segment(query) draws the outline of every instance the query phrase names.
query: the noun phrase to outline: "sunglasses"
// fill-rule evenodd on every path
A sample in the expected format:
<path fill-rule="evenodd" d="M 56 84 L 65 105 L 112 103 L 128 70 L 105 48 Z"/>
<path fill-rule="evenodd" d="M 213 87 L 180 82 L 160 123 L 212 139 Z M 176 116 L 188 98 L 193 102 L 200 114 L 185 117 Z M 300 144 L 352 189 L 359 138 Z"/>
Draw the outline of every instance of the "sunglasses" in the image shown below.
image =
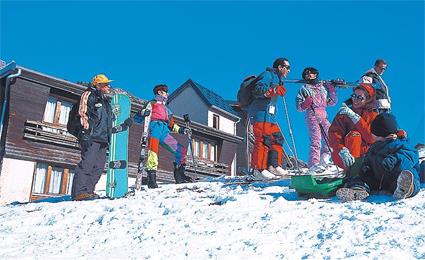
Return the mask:
<path fill-rule="evenodd" d="M 356 99 L 362 101 L 366 100 L 366 97 L 362 96 L 363 95 L 358 95 L 354 93 L 352 95 L 351 93 L 351 98 L 354 99 Z"/>
<path fill-rule="evenodd" d="M 283 68 L 287 68 L 285 69 L 290 70 L 290 65 L 283 65 Z"/>

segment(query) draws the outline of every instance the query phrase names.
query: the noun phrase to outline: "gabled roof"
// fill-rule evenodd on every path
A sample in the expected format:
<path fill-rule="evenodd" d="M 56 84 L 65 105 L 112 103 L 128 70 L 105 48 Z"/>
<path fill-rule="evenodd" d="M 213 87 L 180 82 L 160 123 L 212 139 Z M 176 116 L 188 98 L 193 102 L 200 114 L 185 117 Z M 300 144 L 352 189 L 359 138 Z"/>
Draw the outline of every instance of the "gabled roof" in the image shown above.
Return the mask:
<path fill-rule="evenodd" d="M 239 118 L 238 112 L 233 109 L 226 100 L 224 100 L 221 96 L 210 90 L 204 87 L 191 79 L 189 79 L 184 83 L 169 96 L 168 101 L 169 102 L 175 98 L 184 90 L 189 87 L 192 87 L 201 98 L 207 105 L 208 107 L 212 107 L 222 111 L 227 114 L 229 114 L 234 117 Z"/>
<path fill-rule="evenodd" d="M 2 78 L 8 75 L 13 72 L 16 68 L 16 63 L 17 62 L 13 61 L 7 64 L 4 61 L 0 60 L 0 78 Z"/>

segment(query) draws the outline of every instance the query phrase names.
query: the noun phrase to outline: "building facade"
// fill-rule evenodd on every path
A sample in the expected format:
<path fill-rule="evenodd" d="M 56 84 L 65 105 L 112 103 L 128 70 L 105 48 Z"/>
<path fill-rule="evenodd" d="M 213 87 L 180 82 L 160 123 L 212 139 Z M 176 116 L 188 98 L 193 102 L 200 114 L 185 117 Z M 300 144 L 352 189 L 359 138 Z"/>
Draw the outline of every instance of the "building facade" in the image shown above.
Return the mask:
<path fill-rule="evenodd" d="M 69 134 L 66 129 L 69 113 L 73 104 L 79 101 L 80 96 L 87 87 L 9 63 L 0 66 L 0 94 L 2 118 L 1 125 L 0 160 L 0 204 L 10 203 L 14 201 L 25 202 L 53 196 L 60 196 L 70 194 L 75 166 L 80 160 L 80 152 L 78 143 L 75 137 Z M 218 107 L 210 107 L 207 111 L 200 105 L 181 110 L 171 103 L 170 107 L 176 114 L 175 120 L 178 125 L 185 125 L 182 115 L 188 113 L 192 118 L 191 126 L 193 130 L 192 150 L 190 149 L 188 137 L 184 135 L 174 135 L 178 141 L 189 147 L 187 165 L 189 175 L 196 179 L 201 180 L 206 177 L 235 174 L 236 160 L 235 155 L 238 144 L 244 139 L 236 135 L 236 123 L 239 117 L 225 113 Z M 137 170 L 140 152 L 140 140 L 143 128 L 142 122 L 134 123 L 129 131 L 129 185 L 133 185 Z M 173 155 L 161 147 L 159 153 L 158 181 L 164 183 L 173 183 Z M 141 110 L 146 101 L 127 93 L 131 98 L 133 114 Z M 95 190 L 104 190 L 106 185 L 106 176 L 103 175 Z M 177 92 L 175 99 L 179 101 L 180 97 Z"/>

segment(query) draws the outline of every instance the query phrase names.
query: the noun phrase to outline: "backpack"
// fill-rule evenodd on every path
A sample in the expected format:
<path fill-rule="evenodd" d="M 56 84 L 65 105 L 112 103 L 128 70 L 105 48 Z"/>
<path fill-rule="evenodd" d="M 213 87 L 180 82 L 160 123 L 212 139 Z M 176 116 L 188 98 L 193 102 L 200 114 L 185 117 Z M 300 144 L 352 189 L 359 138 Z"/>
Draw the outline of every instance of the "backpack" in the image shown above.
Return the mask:
<path fill-rule="evenodd" d="M 80 102 L 74 103 L 69 114 L 67 125 L 67 131 L 72 135 L 76 137 L 78 137 L 79 134 L 82 128 L 82 126 L 80 120 L 81 116 L 79 114 L 79 110 Z"/>
<path fill-rule="evenodd" d="M 251 75 L 243 80 L 240 86 L 239 90 L 237 94 L 237 99 L 238 103 L 242 110 L 246 110 L 246 108 L 250 105 L 254 98 L 253 96 L 253 92 L 258 83 L 263 77 L 264 76 L 259 76 Z"/>

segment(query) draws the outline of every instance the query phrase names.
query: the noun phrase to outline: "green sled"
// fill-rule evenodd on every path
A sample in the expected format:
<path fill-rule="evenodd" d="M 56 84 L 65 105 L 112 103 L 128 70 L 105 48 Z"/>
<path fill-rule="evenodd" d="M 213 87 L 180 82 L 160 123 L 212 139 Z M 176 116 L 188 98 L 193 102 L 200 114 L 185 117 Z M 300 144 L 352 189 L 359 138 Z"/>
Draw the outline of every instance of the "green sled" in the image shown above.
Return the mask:
<path fill-rule="evenodd" d="M 336 190 L 343 185 L 343 178 L 339 177 L 338 178 L 320 177 L 309 175 L 297 175 L 291 177 L 291 188 L 295 189 L 297 193 L 301 196 L 311 198 L 328 198 L 335 195 Z"/>
<path fill-rule="evenodd" d="M 124 196 L 128 193 L 128 141 L 129 129 L 125 131 L 119 132 L 112 135 L 109 148 L 108 167 L 106 187 L 106 196 L 110 198 L 120 198 Z M 113 126 L 118 126 L 124 122 L 130 116 L 131 108 L 131 103 L 129 97 L 125 94 L 120 93 L 113 95 L 111 104 L 115 119 L 113 122 Z"/>

